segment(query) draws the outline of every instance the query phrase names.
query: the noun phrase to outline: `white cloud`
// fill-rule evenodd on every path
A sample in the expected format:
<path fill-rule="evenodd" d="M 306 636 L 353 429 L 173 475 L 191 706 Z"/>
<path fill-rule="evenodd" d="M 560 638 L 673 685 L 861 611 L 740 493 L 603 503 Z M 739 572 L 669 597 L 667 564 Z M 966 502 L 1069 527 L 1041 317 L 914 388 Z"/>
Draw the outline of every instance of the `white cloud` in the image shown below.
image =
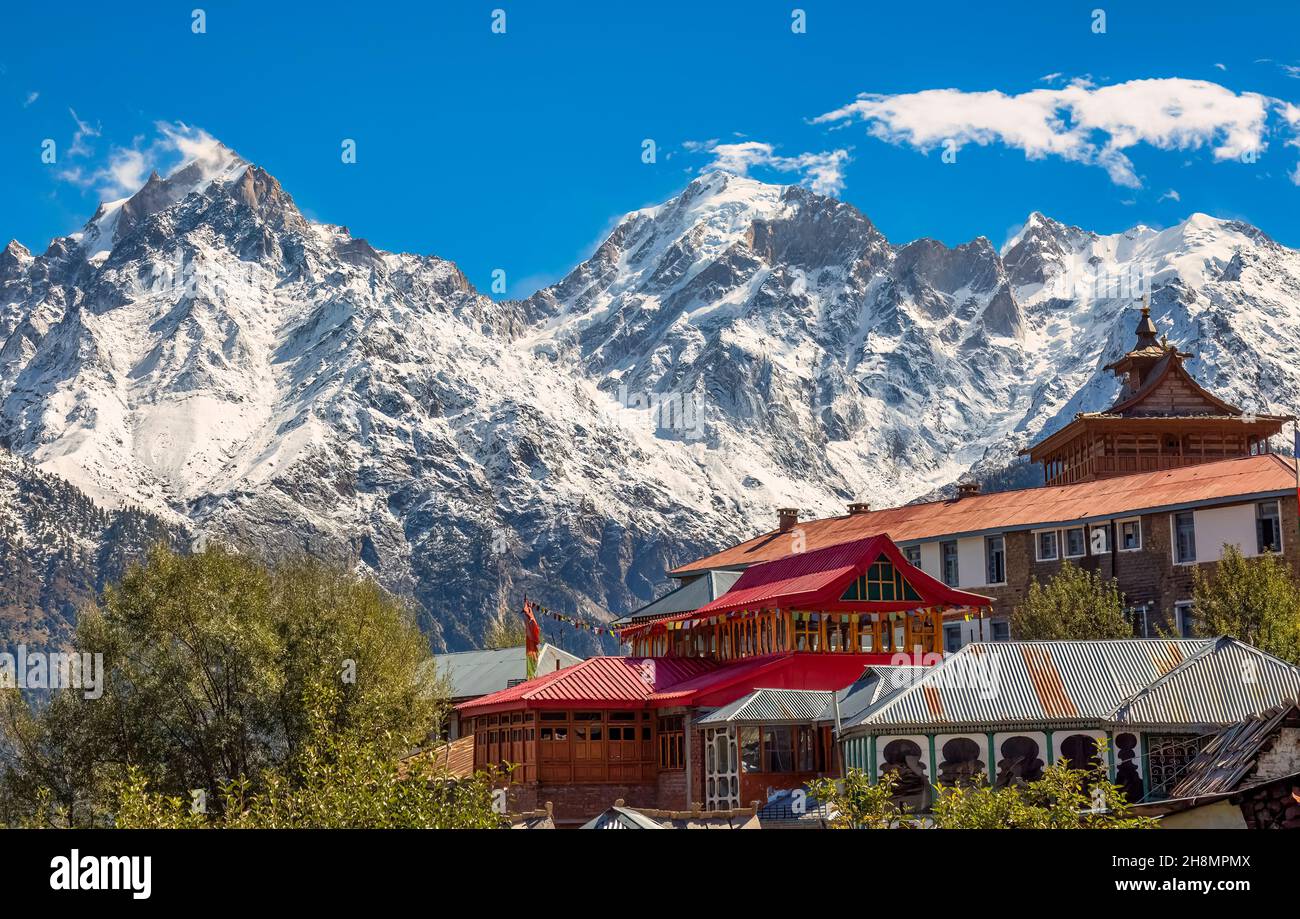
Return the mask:
<path fill-rule="evenodd" d="M 32 91 L 26 96 L 22 106 L 24 109 L 29 107 L 38 100 L 40 93 L 37 91 Z"/>
<path fill-rule="evenodd" d="M 94 188 L 103 200 L 114 200 L 129 196 L 143 186 L 153 171 L 166 175 L 180 165 L 195 161 L 207 168 L 216 169 L 230 160 L 231 153 L 213 137 L 201 129 L 181 123 L 159 122 L 155 124 L 157 135 L 146 143 L 145 137 L 136 137 L 130 147 L 115 146 L 110 149 L 106 162 L 92 170 L 73 165 L 59 172 L 59 178 L 87 189 Z M 77 156 L 89 156 L 94 150 L 84 143 L 83 136 L 100 137 L 98 128 L 92 129 L 78 119 L 78 131 L 73 143 Z M 75 155 L 70 148 L 69 157 Z"/>
<path fill-rule="evenodd" d="M 1300 79 L 1300 66 L 1281 64 L 1279 65 L 1286 75 L 1292 78 Z"/>
<path fill-rule="evenodd" d="M 816 124 L 864 122 L 871 136 L 926 151 L 950 141 L 958 145 L 1000 143 L 1023 151 L 1030 160 L 1052 156 L 1105 168 L 1116 184 L 1139 188 L 1141 183 L 1125 151 L 1142 143 L 1164 150 L 1211 149 L 1216 160 L 1234 159 L 1249 151 L 1263 152 L 1270 108 L 1277 101 L 1256 93 L 1239 93 L 1209 81 L 1169 78 L 1137 80 L 1099 87 L 1080 79 L 1060 88 L 1036 89 L 1013 96 L 999 91 L 967 92 L 955 89 L 937 89 L 897 95 L 863 94 L 854 102 L 813 119 Z"/>
<path fill-rule="evenodd" d="M 1226 72 L 1228 68 L 1225 64 L 1215 62 L 1214 67 L 1222 71 Z"/>
<path fill-rule="evenodd" d="M 714 159 L 700 171 L 721 169 L 745 176 L 752 167 L 764 167 L 778 171 L 800 174 L 800 182 L 819 194 L 834 195 L 844 188 L 844 168 L 849 160 L 849 150 L 843 149 L 787 156 L 778 154 L 772 144 L 756 141 L 722 144 L 712 140 L 702 142 L 688 141 L 683 145 L 688 151 L 709 153 Z"/>
<path fill-rule="evenodd" d="M 74 110 L 69 107 L 69 112 L 77 127 L 70 145 L 66 152 L 68 157 L 78 157 L 87 156 L 93 153 L 93 148 L 86 140 L 100 137 L 101 129 L 98 125 L 92 126 L 79 118 Z"/>
<path fill-rule="evenodd" d="M 1174 189 L 1169 189 L 1157 199 L 1157 204 L 1166 200 L 1171 200 L 1177 202 L 1181 202 L 1181 197 L 1178 191 Z"/>

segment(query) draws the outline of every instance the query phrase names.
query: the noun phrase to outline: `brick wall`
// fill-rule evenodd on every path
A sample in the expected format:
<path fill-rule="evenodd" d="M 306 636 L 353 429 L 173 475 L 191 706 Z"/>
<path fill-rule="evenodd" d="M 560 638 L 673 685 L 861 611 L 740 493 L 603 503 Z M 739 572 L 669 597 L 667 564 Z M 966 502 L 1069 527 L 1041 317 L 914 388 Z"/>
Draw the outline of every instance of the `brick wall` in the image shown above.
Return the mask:
<path fill-rule="evenodd" d="M 1169 513 L 1142 515 L 1142 549 L 1109 553 L 1069 560 L 1108 578 L 1116 576 L 1127 605 L 1150 604 L 1148 632 L 1154 638 L 1162 628 L 1172 633 L 1176 629 L 1175 603 L 1193 598 L 1193 567 L 1212 576 L 1217 562 L 1202 563 L 1195 566 L 1176 565 L 1173 560 L 1171 517 Z M 1026 531 L 1004 533 L 1006 557 L 1007 585 L 971 588 L 975 592 L 994 598 L 993 616 L 1009 616 L 1013 608 L 1025 598 L 1032 580 L 1047 581 L 1060 569 L 1061 561 L 1039 562 L 1035 560 L 1034 533 Z M 1296 497 L 1280 498 L 1284 557 L 1300 577 L 1300 523 Z"/>

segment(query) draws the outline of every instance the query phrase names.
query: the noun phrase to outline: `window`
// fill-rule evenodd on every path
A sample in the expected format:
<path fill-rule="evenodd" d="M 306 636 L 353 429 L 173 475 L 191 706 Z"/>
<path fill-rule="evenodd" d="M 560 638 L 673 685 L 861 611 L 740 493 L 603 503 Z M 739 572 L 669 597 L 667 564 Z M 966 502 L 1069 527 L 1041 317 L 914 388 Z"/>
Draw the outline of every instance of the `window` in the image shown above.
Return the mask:
<path fill-rule="evenodd" d="M 815 652 L 820 650 L 820 623 L 813 620 L 813 613 L 795 613 L 796 618 L 794 622 L 794 650 Z"/>
<path fill-rule="evenodd" d="M 1110 532 L 1108 527 L 1104 526 L 1097 526 L 1091 528 L 1089 536 L 1091 553 L 1094 555 L 1098 555 L 1106 553 L 1110 551 Z"/>
<path fill-rule="evenodd" d="M 1196 637 L 1196 622 L 1194 612 L 1194 605 L 1192 601 L 1180 601 L 1175 604 L 1175 624 L 1179 635 L 1184 638 Z"/>
<path fill-rule="evenodd" d="M 920 596 L 904 578 L 901 570 L 897 568 L 882 554 L 867 570 L 864 574 L 853 581 L 846 589 L 841 599 L 847 601 L 878 601 L 921 600 Z"/>
<path fill-rule="evenodd" d="M 1140 518 L 1121 522 L 1120 527 L 1120 548 L 1125 551 L 1132 551 L 1139 550 L 1142 544 Z"/>
<path fill-rule="evenodd" d="M 805 725 L 797 728 L 797 770 L 803 772 L 821 771 L 822 767 L 821 747 L 818 728 Z"/>
<path fill-rule="evenodd" d="M 1194 514 L 1189 511 L 1175 514 L 1173 518 L 1173 524 L 1175 533 L 1174 552 L 1174 560 L 1181 565 L 1196 562 L 1195 530 Z"/>
<path fill-rule="evenodd" d="M 1006 582 L 1005 559 L 1005 548 L 1004 539 L 1001 535 L 985 537 L 986 564 L 987 569 L 986 576 L 986 584 L 1000 584 Z"/>
<path fill-rule="evenodd" d="M 1010 640 L 1010 629 L 1008 620 L 993 620 L 991 623 L 991 635 L 993 641 L 1001 641 L 1005 642 Z"/>
<path fill-rule="evenodd" d="M 907 562 L 914 567 L 921 567 L 921 548 L 918 544 L 913 546 L 908 546 L 903 548 L 903 553 Z"/>
<path fill-rule="evenodd" d="M 1067 558 L 1076 558 L 1086 555 L 1084 531 L 1082 527 L 1066 529 L 1065 534 L 1065 554 Z"/>
<path fill-rule="evenodd" d="M 794 771 L 792 727 L 788 726 L 764 726 L 763 731 L 763 760 L 765 772 L 776 773 Z"/>
<path fill-rule="evenodd" d="M 1058 535 L 1056 531 L 1046 531 L 1036 534 L 1036 557 L 1038 561 L 1052 561 L 1058 559 Z"/>
<path fill-rule="evenodd" d="M 958 651 L 961 646 L 961 623 L 945 623 L 943 627 L 944 643 L 944 647 L 945 651 L 950 653 Z"/>
<path fill-rule="evenodd" d="M 1278 552 L 1282 551 L 1279 506 L 1278 501 L 1269 501 L 1256 504 L 1257 549 L 1260 554 Z"/>
<path fill-rule="evenodd" d="M 756 773 L 762 771 L 760 737 L 758 728 L 746 726 L 740 729 L 740 760 L 743 771 L 750 773 Z"/>
<path fill-rule="evenodd" d="M 661 770 L 679 770 L 685 768 L 684 743 L 684 715 L 662 717 L 658 718 L 658 765 Z"/>
<path fill-rule="evenodd" d="M 1132 627 L 1134 636 L 1140 638 L 1149 637 L 1148 624 L 1148 608 L 1146 604 L 1126 608 L 1124 612 Z"/>
<path fill-rule="evenodd" d="M 942 564 L 942 580 L 950 587 L 959 587 L 958 545 L 956 541 L 945 541 L 940 543 Z"/>

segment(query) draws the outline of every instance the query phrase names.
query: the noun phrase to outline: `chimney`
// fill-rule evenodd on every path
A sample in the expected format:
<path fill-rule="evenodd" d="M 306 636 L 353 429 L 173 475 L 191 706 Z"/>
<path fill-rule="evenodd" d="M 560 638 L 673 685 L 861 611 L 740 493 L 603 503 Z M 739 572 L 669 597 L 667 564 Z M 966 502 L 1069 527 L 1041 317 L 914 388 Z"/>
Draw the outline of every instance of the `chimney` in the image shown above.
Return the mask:
<path fill-rule="evenodd" d="M 870 504 L 867 502 L 853 502 L 848 505 L 848 511 L 850 515 L 855 515 L 867 513 L 870 509 Z"/>
<path fill-rule="evenodd" d="M 980 492 L 980 485 L 976 480 L 958 483 L 958 499 L 968 497 L 977 496 Z"/>
<path fill-rule="evenodd" d="M 799 517 L 799 510 L 796 508 L 778 508 L 779 526 L 779 532 L 784 533 L 789 532 L 797 525 Z"/>

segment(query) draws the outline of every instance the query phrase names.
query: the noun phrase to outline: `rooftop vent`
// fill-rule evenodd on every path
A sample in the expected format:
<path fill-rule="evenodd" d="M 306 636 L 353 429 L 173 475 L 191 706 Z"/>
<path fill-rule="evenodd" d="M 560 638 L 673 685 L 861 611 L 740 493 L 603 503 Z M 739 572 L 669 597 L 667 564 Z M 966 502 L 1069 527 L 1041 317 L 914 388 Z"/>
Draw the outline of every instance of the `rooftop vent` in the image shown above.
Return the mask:
<path fill-rule="evenodd" d="M 980 494 L 980 484 L 976 481 L 968 481 L 958 483 L 958 499 L 962 498 L 976 496 Z"/>
<path fill-rule="evenodd" d="M 796 508 L 778 508 L 779 530 L 782 533 L 788 532 L 797 525 L 799 518 L 799 510 Z"/>
<path fill-rule="evenodd" d="M 848 511 L 850 515 L 864 514 L 870 511 L 870 504 L 867 502 L 853 502 L 848 505 Z"/>

